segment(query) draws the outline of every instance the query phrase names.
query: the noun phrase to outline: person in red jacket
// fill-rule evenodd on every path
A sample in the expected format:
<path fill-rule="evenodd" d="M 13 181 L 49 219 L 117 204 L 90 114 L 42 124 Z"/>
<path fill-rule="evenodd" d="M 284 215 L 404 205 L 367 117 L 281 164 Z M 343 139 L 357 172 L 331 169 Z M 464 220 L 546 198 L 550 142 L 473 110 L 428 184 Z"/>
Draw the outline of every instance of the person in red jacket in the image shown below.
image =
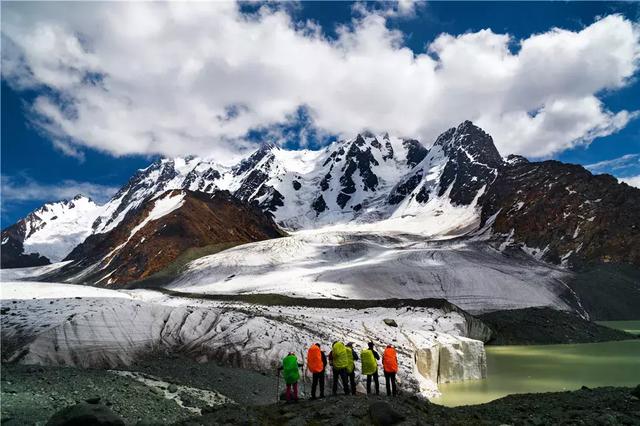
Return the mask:
<path fill-rule="evenodd" d="M 386 385 L 387 396 L 396 396 L 397 394 L 396 376 L 398 369 L 397 354 L 395 348 L 391 345 L 387 345 L 387 346 L 383 354 L 382 361 Z"/>
<path fill-rule="evenodd" d="M 316 343 L 310 347 L 307 354 L 307 368 L 312 373 L 313 381 L 312 379 L 311 399 L 316 399 L 316 391 L 319 383 L 320 391 L 320 398 L 324 398 L 325 370 L 327 363 L 327 358 L 324 352 L 322 351 L 319 343 Z"/>

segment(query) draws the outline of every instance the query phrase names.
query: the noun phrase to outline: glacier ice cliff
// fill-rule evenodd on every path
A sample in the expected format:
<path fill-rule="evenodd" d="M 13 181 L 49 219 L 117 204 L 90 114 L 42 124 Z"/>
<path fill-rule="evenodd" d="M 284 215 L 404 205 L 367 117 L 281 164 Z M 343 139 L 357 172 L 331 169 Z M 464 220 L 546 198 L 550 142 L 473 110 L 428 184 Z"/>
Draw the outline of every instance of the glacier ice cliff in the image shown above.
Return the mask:
<path fill-rule="evenodd" d="M 404 388 L 432 396 L 437 394 L 437 383 L 483 378 L 486 374 L 486 362 L 483 342 L 468 337 L 487 337 L 488 330 L 483 330 L 480 322 L 459 312 L 426 307 L 375 307 L 364 309 L 315 308 L 294 306 L 266 306 L 235 302 L 225 302 L 174 297 L 146 290 L 118 291 L 91 288 L 80 297 L 73 296 L 84 286 L 61 285 L 60 294 L 54 296 L 50 283 L 1 283 L 5 306 L 10 306 L 14 316 L 2 315 L 3 360 L 30 364 L 109 368 L 133 364 L 141 357 L 152 353 L 179 352 L 202 362 L 215 360 L 236 366 L 274 373 L 280 359 L 291 350 L 303 359 L 309 344 L 320 342 L 326 351 L 334 340 L 353 342 L 358 351 L 372 340 L 381 352 L 388 343 L 397 348 L 400 369 L 399 380 Z M 10 286 L 21 286 L 21 292 L 36 296 L 43 284 L 47 286 L 46 298 L 13 296 Z M 386 326 L 384 318 L 394 318 L 399 327 Z M 25 290 L 32 284 L 37 289 Z"/>

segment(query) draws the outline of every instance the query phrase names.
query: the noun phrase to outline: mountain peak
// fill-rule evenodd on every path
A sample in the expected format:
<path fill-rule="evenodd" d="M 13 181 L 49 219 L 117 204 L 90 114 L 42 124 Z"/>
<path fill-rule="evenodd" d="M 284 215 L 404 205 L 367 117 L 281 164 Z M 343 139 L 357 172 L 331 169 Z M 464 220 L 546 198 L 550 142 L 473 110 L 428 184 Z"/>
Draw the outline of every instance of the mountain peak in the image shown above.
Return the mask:
<path fill-rule="evenodd" d="M 492 167 L 495 167 L 501 164 L 503 160 L 494 144 L 491 136 L 482 129 L 467 119 L 455 128 L 450 128 L 439 136 L 434 145 L 441 146 L 444 152 L 449 156 L 454 155 L 456 151 L 462 149 L 467 156 L 474 161 L 486 164 Z"/>

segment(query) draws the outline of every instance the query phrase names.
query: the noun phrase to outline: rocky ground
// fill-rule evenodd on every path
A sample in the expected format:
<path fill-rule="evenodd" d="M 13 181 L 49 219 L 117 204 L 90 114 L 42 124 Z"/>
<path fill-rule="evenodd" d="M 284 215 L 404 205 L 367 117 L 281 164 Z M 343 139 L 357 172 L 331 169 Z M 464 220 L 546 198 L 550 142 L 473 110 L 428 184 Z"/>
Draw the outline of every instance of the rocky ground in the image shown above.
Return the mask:
<path fill-rule="evenodd" d="M 196 414 L 187 408 L 180 406 L 176 401 L 165 398 L 160 391 L 131 378 L 123 377 L 105 370 L 96 370 L 58 367 L 45 367 L 3 364 L 1 382 L 2 409 L 1 418 L 2 425 L 22 425 L 43 424 L 56 412 L 68 406 L 87 401 L 96 401 L 99 397 L 99 402 L 106 406 L 129 423 L 134 424 L 139 421 L 147 420 L 158 423 L 170 423 L 190 417 Z"/>
<path fill-rule="evenodd" d="M 640 425 L 640 385 L 637 389 L 611 387 L 556 393 L 513 395 L 482 405 L 449 408 L 430 403 L 412 396 L 404 395 L 396 398 L 356 396 L 329 397 L 321 400 L 303 400 L 295 404 L 275 403 L 275 375 L 225 367 L 214 363 L 198 364 L 178 357 L 162 358 L 148 358 L 131 368 L 136 372 L 118 372 L 72 368 L 28 366 L 9 364 L 2 364 L 2 408 L 1 421 L 3 425 L 45 424 L 51 418 L 51 424 L 63 424 L 73 416 L 84 416 L 85 424 L 96 418 L 111 421 L 103 424 L 169 424 L 192 425 L 245 424 L 271 425 L 300 424 L 380 424 L 497 425 L 504 424 L 521 425 L 571 424 L 580 425 Z"/>
<path fill-rule="evenodd" d="M 248 423 L 253 424 L 284 425 L 390 425 L 394 424 L 405 425 L 558 425 L 562 424 L 583 425 L 640 425 L 640 400 L 631 393 L 640 394 L 638 389 L 606 387 L 608 388 L 587 389 L 571 392 L 513 395 L 482 405 L 449 408 L 429 403 L 414 397 L 400 397 L 396 398 L 359 396 L 351 397 L 331 397 L 325 400 L 306 401 L 290 405 L 251 407 L 242 408 L 225 406 L 199 417 L 180 422 L 181 425 L 207 425 Z"/>
<path fill-rule="evenodd" d="M 492 338 L 487 344 L 498 345 L 526 345 L 600 342 L 633 339 L 639 337 L 628 333 L 599 325 L 593 322 L 584 319 L 570 312 L 560 311 L 549 308 L 527 308 L 523 309 L 499 311 L 478 315 L 480 319 L 494 331 Z"/>

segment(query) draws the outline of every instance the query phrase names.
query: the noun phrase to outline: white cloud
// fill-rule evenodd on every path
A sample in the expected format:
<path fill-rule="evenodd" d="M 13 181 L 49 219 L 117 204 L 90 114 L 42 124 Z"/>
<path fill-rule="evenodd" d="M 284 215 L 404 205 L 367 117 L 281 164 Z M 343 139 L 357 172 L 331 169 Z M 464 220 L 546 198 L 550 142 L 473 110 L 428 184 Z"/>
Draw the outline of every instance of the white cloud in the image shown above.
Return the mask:
<path fill-rule="evenodd" d="M 52 142 L 54 148 L 63 154 L 70 157 L 76 158 L 80 163 L 84 162 L 85 158 L 85 153 L 79 150 L 68 142 L 62 140 L 54 139 Z"/>
<path fill-rule="evenodd" d="M 628 185 L 640 188 L 640 175 L 636 175 L 638 176 L 634 176 L 623 178 L 618 178 L 619 181 L 627 183 Z"/>
<path fill-rule="evenodd" d="M 543 157 L 615 132 L 636 115 L 627 111 L 610 112 L 597 97 L 604 91 L 623 88 L 639 67 L 640 46 L 638 25 L 618 15 L 610 15 L 577 32 L 555 29 L 520 40 L 515 54 L 508 48 L 519 40 L 487 30 L 459 35 L 441 34 L 424 52 L 416 54 L 403 45 L 403 34 L 387 29 L 385 13 L 364 13 L 349 27 L 341 27 L 337 41 L 326 39 L 315 23 L 293 23 L 285 10 L 264 9 L 250 17 L 241 14 L 235 4 L 224 2 L 192 3 L 24 3 L 3 3 L 3 76 L 16 86 L 47 86 L 59 96 L 40 95 L 32 105 L 39 124 L 58 140 L 71 140 L 74 148 L 85 145 L 117 155 L 144 153 L 212 155 L 223 161 L 252 146 L 243 138 L 248 129 L 269 126 L 286 120 L 299 106 L 306 106 L 321 132 L 351 134 L 363 128 L 419 137 L 428 145 L 440 132 L 469 118 L 492 134 L 501 152 Z M 393 9 L 398 13 L 415 10 L 408 2 Z"/>
<path fill-rule="evenodd" d="M 593 172 L 598 173 L 604 172 L 609 173 L 616 171 L 632 168 L 640 168 L 640 154 L 627 154 L 620 157 L 609 160 L 606 160 L 584 166 Z"/>
<path fill-rule="evenodd" d="M 81 182 L 73 180 L 64 180 L 55 184 L 42 184 L 28 177 L 16 178 L 3 175 L 1 179 L 1 192 L 3 204 L 27 201 L 58 201 L 62 199 L 70 199 L 79 194 L 85 195 L 98 203 L 102 203 L 108 200 L 117 192 L 118 188 L 112 186 L 97 184 L 89 182 Z"/>

